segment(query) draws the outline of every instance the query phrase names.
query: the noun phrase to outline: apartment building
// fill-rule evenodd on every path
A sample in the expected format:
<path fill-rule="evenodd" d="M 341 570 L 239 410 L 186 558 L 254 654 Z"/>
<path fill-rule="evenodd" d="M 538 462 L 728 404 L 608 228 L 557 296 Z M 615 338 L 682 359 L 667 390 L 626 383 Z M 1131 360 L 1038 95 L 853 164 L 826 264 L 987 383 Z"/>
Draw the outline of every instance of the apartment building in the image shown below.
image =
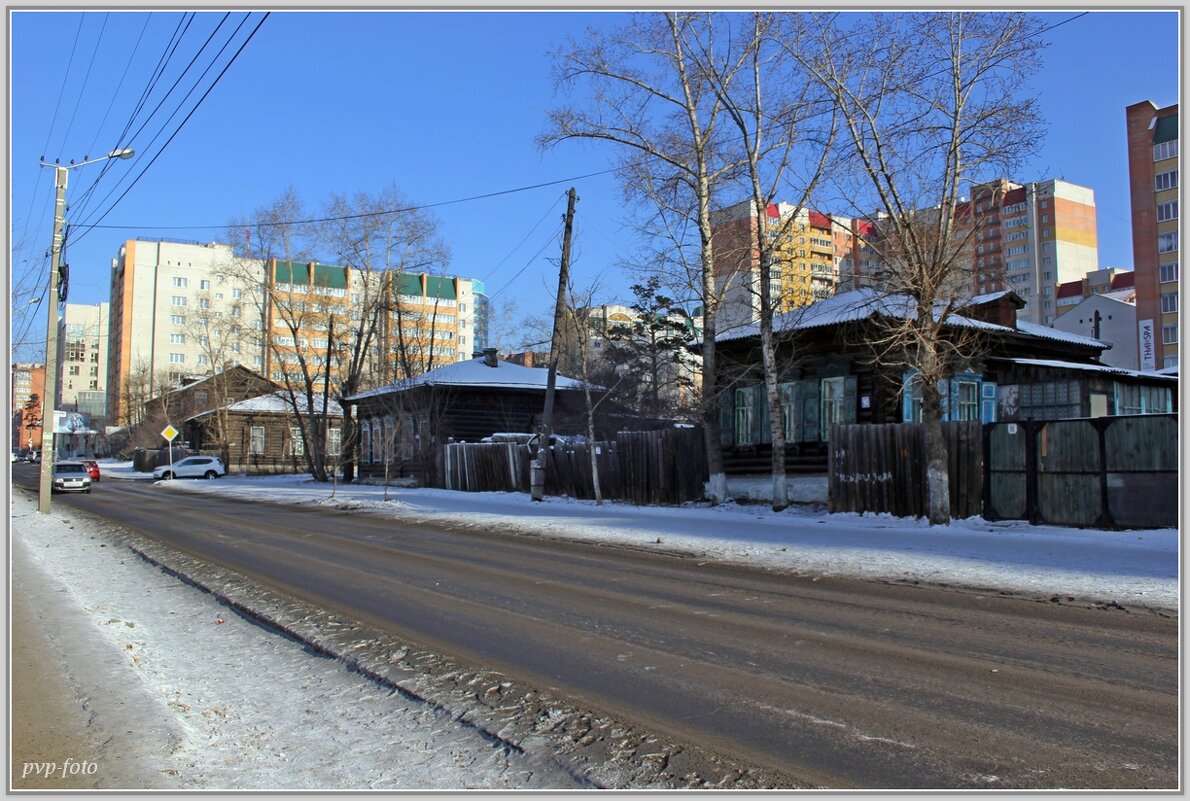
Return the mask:
<path fill-rule="evenodd" d="M 834 295 L 844 271 L 843 259 L 855 259 L 852 221 L 782 203 L 769 204 L 763 217 L 758 217 L 751 201 L 745 201 L 712 213 L 712 243 L 714 276 L 720 299 L 718 326 L 720 331 L 755 323 L 759 319 L 760 277 L 759 251 L 756 245 L 758 230 L 774 244 L 774 257 L 770 272 L 770 295 L 775 313 L 782 313 Z"/>
<path fill-rule="evenodd" d="M 1058 319 L 1084 300 L 1097 295 L 1103 295 L 1119 301 L 1135 304 L 1135 273 L 1131 270 L 1108 267 L 1089 273 L 1081 279 L 1062 283 L 1057 289 L 1056 304 Z"/>
<path fill-rule="evenodd" d="M 1179 157 L 1178 104 L 1159 108 L 1147 99 L 1126 108 L 1126 120 L 1134 267 L 1136 283 L 1137 336 L 1141 370 L 1177 367 L 1180 336 L 1179 309 Z"/>
<path fill-rule="evenodd" d="M 1026 301 L 1026 306 L 1018 312 L 1018 320 L 1049 326 L 1058 316 L 1057 289 L 1060 284 L 1080 279 L 1098 268 L 1097 221 L 1093 189 L 1058 179 L 1020 184 L 1002 178 L 973 188 L 971 199 L 957 209 L 956 216 L 975 228 L 963 228 L 964 233 L 970 233 L 972 292 L 977 295 L 1011 288 Z"/>
<path fill-rule="evenodd" d="M 18 449 L 40 449 L 42 440 L 42 422 L 44 412 L 45 370 L 45 363 L 17 363 L 12 365 L 11 404 L 12 415 L 11 424 L 11 447 Z"/>
<path fill-rule="evenodd" d="M 234 257 L 231 245 L 163 239 L 125 241 L 112 263 L 106 398 L 108 423 L 121 426 L 134 422 L 139 406 L 185 376 L 208 374 L 236 363 L 259 368 L 261 361 L 260 285 L 263 268 L 261 262 Z"/>
<path fill-rule="evenodd" d="M 487 299 L 481 282 L 462 277 L 388 271 L 373 271 L 316 263 L 295 263 L 273 260 L 264 267 L 270 301 L 264 310 L 263 327 L 266 342 L 261 373 L 281 384 L 303 382 L 306 374 L 321 380 L 329 359 L 331 383 L 342 382 L 351 354 L 346 352 L 349 331 L 357 328 L 366 315 L 377 314 L 376 328 L 358 391 L 380 386 L 402 378 L 416 376 L 437 366 L 470 358 L 475 347 L 482 347 L 487 337 Z"/>
<path fill-rule="evenodd" d="M 58 343 L 58 375 L 56 409 L 67 412 L 77 412 L 89 415 L 95 425 L 106 418 L 107 402 L 106 393 L 109 337 L 110 307 L 107 302 L 91 305 L 67 303 L 59 320 Z"/>

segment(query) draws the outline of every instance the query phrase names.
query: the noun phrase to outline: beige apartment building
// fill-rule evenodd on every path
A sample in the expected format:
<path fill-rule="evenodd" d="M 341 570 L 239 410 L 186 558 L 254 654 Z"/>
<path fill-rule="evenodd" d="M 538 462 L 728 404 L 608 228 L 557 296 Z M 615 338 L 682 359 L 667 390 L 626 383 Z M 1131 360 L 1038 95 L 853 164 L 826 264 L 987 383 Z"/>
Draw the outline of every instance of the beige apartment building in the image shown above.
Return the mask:
<path fill-rule="evenodd" d="M 67 412 L 77 412 L 90 415 L 93 425 L 106 418 L 107 400 L 106 396 L 110 314 L 110 303 L 102 302 L 92 305 L 66 303 L 59 321 L 58 342 L 58 375 L 56 409 Z"/>
<path fill-rule="evenodd" d="M 235 257 L 230 245 L 164 240 L 127 240 L 112 263 L 106 397 L 108 423 L 115 425 L 134 424 L 137 407 L 186 375 L 204 375 L 238 363 L 258 370 L 261 363 L 261 305 L 254 294 L 260 291 L 262 263 Z"/>

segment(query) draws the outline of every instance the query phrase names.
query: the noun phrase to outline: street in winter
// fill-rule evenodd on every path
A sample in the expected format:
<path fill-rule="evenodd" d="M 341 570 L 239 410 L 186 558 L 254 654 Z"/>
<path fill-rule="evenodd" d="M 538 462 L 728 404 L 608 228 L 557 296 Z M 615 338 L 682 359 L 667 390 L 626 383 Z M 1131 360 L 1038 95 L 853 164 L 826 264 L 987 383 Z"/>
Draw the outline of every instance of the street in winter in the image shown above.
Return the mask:
<path fill-rule="evenodd" d="M 61 676 L 66 696 L 31 712 L 16 695 L 15 725 L 27 720 L 31 735 L 14 740 L 13 779 L 16 787 L 251 789 L 856 786 L 862 783 L 796 770 L 802 747 L 822 758 L 859 748 L 843 775 L 869 771 L 881 787 L 920 785 L 921 775 L 951 788 L 1053 786 L 1052 770 L 1064 786 L 1170 787 L 1176 767 L 1176 702 L 1176 663 L 1178 531 L 1091 531 L 965 519 L 943 529 L 886 516 L 828 515 L 804 505 L 778 514 L 758 504 L 649 509 L 555 498 L 535 504 L 523 493 L 468 493 L 380 486 L 328 486 L 301 476 L 227 477 L 214 481 L 154 481 L 125 463 L 104 462 L 100 488 L 41 517 L 33 494 L 13 491 L 14 607 L 16 688 L 31 680 L 22 666 Z M 241 536 L 242 575 L 195 561 L 195 542 L 220 540 L 218 500 L 262 509 L 262 521 L 293 512 L 318 514 L 305 538 L 367 520 L 381 534 L 339 539 L 349 549 L 398 546 L 406 526 L 431 526 L 465 550 L 488 538 L 529 546 L 563 541 L 636 555 L 655 571 L 670 563 L 725 570 L 730 581 L 709 578 L 696 606 L 672 593 L 661 573 L 641 592 L 641 620 L 621 622 L 617 588 L 556 585 L 559 625 L 577 628 L 591 659 L 557 656 L 574 637 L 551 627 L 532 635 L 559 638 L 546 657 L 581 662 L 574 675 L 526 655 L 526 670 L 447 658 L 420 643 L 382 636 L 268 591 L 282 587 L 252 569 L 251 545 L 268 524 Z M 779 725 L 758 740 L 742 731 L 735 750 L 708 731 L 682 739 L 667 724 L 654 728 L 608 698 L 593 698 L 609 659 L 630 680 L 683 684 L 711 676 L 701 713 L 735 726 L 721 704 L 754 705 L 749 730 L 775 715 Z M 530 593 L 512 590 L 525 579 L 494 561 L 478 566 L 511 595 L 489 599 L 484 585 L 443 587 L 455 574 L 427 575 L 423 588 L 443 610 L 470 592 L 499 615 L 539 617 Z M 849 687 L 884 713 L 825 702 L 824 693 L 848 671 L 834 659 L 853 660 L 882 685 L 913 675 L 903 703 L 874 688 Z M 905 617 L 920 594 L 954 598 L 944 617 L 987 611 L 990 621 L 932 633 Z M 1118 734 L 1103 754 L 1082 741 L 1079 761 L 1060 744 L 1030 741 L 1058 726 L 1110 726 Z M 846 623 L 845 601 L 855 580 L 891 590 L 863 622 Z M 970 735 L 1020 703 L 1037 704 L 1028 726 L 1006 725 L 1012 736 Z M 177 552 L 127 534 L 143 527 L 159 536 L 180 525 L 198 538 Z M 95 516 L 144 496 L 148 519 L 123 527 Z M 685 619 L 712 618 L 722 645 L 683 643 L 698 632 Z M 377 551 L 347 579 L 363 608 Z M 777 645 L 799 652 L 777 678 L 764 679 Z M 1129 665 L 1125 688 L 1102 684 L 1106 665 Z M 65 757 L 94 765 L 92 774 L 62 777 Z M 981 673 L 977 688 L 934 686 L 925 676 L 970 681 Z M 775 618 L 755 618 L 754 605 L 785 607 L 792 598 L 802 598 Z M 1059 688 L 1068 685 L 1097 693 L 1089 708 Z M 29 764 L 55 765 L 58 776 L 19 773 Z M 1012 627 L 982 641 L 968 626 Z M 1061 666 L 1082 649 L 1100 665 Z M 944 747 L 923 723 L 955 735 Z M 749 686 L 791 685 L 754 698 Z M 1065 655 L 1066 638 L 1094 638 Z M 290 592 L 316 597 L 299 579 Z M 818 609 L 821 586 L 834 611 Z M 1067 699 L 1051 705 L 1034 692 Z M 339 572 L 330 556 L 321 569 Z M 804 742 L 788 726 L 810 733 Z"/>
<path fill-rule="evenodd" d="M 266 9 L 202 10 L 10 9 L 10 791 L 1165 791 L 1180 790 L 1181 409 L 1179 112 L 1182 20 L 1178 10 L 934 10 Z"/>

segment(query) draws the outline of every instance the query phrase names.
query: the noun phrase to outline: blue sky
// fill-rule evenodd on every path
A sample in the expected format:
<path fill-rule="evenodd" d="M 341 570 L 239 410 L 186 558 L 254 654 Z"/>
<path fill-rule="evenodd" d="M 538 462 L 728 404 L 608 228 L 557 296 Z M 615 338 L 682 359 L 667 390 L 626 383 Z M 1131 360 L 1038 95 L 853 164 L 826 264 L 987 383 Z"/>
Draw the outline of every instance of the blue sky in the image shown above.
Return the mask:
<path fill-rule="evenodd" d="M 79 230 L 115 200 L 145 167 L 196 100 L 192 98 L 154 144 L 162 113 L 132 141 L 137 159 L 72 169 L 67 197 L 74 229 L 65 260 L 71 265 L 71 303 L 107 301 L 110 262 L 127 237 L 222 241 L 227 220 L 266 205 L 291 185 L 314 211 L 332 193 L 376 192 L 395 183 L 414 204 L 446 204 L 431 209 L 453 254 L 451 272 L 482 279 L 498 303 L 516 297 L 516 318 L 551 313 L 565 191 L 571 184 L 578 189 L 574 271 L 579 287 L 599 280 L 601 301 L 628 300 L 630 279 L 615 268 L 634 251 L 617 180 L 604 172 L 615 162 L 610 145 L 569 142 L 542 153 L 535 144 L 555 97 L 549 51 L 589 25 L 614 26 L 624 15 L 611 12 L 274 12 L 175 138 L 113 209 L 91 230 Z M 52 170 L 38 167 L 40 158 L 81 161 L 112 149 L 183 13 L 10 12 L 10 232 L 13 335 L 19 359 L 38 359 L 44 348 L 45 303 L 26 305 L 45 286 L 52 221 Z M 1050 30 L 1044 66 L 1034 85 L 1051 126 L 1043 152 L 1016 180 L 1065 179 L 1096 190 L 1101 266 L 1132 267 L 1123 108 L 1146 98 L 1161 106 L 1179 101 L 1178 18 L 1175 12 L 1093 12 Z M 225 14 L 208 11 L 196 17 L 170 64 L 185 64 Z M 206 87 L 261 17 L 254 13 L 202 87 Z M 538 184 L 549 186 L 467 202 L 448 202 Z M 178 72 L 174 66 L 150 100 L 150 109 Z M 1077 11 L 1044 14 L 1051 24 L 1076 16 Z M 233 13 L 224 31 L 245 18 Z"/>

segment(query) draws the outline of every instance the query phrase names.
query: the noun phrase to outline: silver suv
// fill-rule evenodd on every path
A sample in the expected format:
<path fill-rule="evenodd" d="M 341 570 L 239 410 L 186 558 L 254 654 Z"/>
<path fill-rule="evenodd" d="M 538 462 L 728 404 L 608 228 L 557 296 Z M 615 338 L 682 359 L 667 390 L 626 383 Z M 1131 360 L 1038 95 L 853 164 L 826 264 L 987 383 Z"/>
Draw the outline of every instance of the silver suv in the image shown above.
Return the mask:
<path fill-rule="evenodd" d="M 157 480 L 189 477 L 196 478 L 213 479 L 225 475 L 226 470 L 221 460 L 217 457 L 200 455 L 186 457 L 173 463 L 172 467 L 168 465 L 163 465 L 154 469 L 153 475 Z"/>
<path fill-rule="evenodd" d="M 91 493 L 91 479 L 88 469 L 82 462 L 72 461 L 61 461 L 54 464 L 52 474 L 52 483 L 51 492 L 78 492 Z"/>

